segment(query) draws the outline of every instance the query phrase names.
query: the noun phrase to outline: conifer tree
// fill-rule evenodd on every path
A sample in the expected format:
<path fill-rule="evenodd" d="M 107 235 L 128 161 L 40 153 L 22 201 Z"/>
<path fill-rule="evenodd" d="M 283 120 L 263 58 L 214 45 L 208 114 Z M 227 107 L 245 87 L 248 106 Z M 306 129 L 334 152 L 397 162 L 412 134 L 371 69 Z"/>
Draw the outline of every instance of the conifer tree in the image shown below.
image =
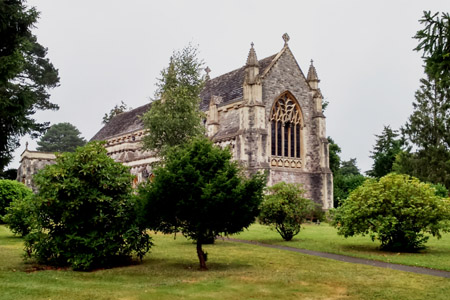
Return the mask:
<path fill-rule="evenodd" d="M 406 139 L 417 151 L 411 153 L 407 152 L 402 154 L 397 158 L 394 169 L 397 172 L 408 174 L 416 177 L 423 181 L 435 183 L 443 183 L 448 189 L 450 186 L 450 108 L 449 89 L 437 84 L 435 80 L 429 78 L 420 80 L 422 84 L 415 96 L 416 100 L 413 104 L 414 111 L 409 118 L 402 131 Z"/>
<path fill-rule="evenodd" d="M 409 151 L 399 154 L 394 165 L 395 171 L 418 177 L 421 180 L 444 184 L 448 189 L 450 185 L 450 57 L 450 18 L 448 13 L 443 13 L 440 19 L 438 13 L 424 12 L 424 16 L 419 22 L 425 25 L 424 29 L 418 31 L 414 38 L 418 39 L 419 43 L 415 50 L 422 51 L 425 67 L 426 78 L 422 79 L 420 88 L 415 95 L 414 110 L 401 132 L 416 152 Z"/>
<path fill-rule="evenodd" d="M 80 146 L 84 146 L 86 143 L 85 139 L 80 136 L 80 131 L 73 125 L 69 123 L 65 122 L 52 125 L 50 128 L 42 137 L 37 143 L 38 144 L 37 151 L 56 152 L 73 152 L 76 148 Z"/>
<path fill-rule="evenodd" d="M 370 157 L 374 160 L 371 170 L 367 171 L 367 175 L 377 178 L 380 178 L 386 175 L 392 171 L 393 165 L 397 154 L 398 154 L 402 151 L 402 147 L 404 143 L 403 139 L 399 135 L 398 131 L 390 128 L 390 126 L 385 126 L 381 134 L 376 136 L 376 143 Z"/>
<path fill-rule="evenodd" d="M 35 9 L 26 7 L 23 0 L 11 0 L 7 1 L 0 1 L 0 127 L 1 131 L 0 138 L 0 172 L 9 163 L 12 157 L 12 153 L 19 145 L 20 138 L 26 134 L 36 137 L 48 128 L 48 123 L 39 123 L 31 117 L 38 110 L 55 110 L 59 107 L 49 101 L 50 94 L 48 90 L 57 86 L 59 82 L 58 72 L 46 56 L 48 50 L 38 43 L 35 35 L 31 31 L 38 18 L 39 14 Z"/>

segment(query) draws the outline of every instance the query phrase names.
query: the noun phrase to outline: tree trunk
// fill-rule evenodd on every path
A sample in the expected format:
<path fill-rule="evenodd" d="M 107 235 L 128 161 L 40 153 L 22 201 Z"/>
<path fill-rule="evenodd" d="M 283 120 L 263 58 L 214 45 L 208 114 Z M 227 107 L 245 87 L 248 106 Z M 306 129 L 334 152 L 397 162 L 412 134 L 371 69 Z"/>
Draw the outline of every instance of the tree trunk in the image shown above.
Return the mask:
<path fill-rule="evenodd" d="M 208 270 L 206 266 L 206 255 L 203 251 L 202 249 L 202 245 L 201 241 L 198 240 L 197 243 L 197 254 L 199 259 L 200 265 L 200 270 Z"/>

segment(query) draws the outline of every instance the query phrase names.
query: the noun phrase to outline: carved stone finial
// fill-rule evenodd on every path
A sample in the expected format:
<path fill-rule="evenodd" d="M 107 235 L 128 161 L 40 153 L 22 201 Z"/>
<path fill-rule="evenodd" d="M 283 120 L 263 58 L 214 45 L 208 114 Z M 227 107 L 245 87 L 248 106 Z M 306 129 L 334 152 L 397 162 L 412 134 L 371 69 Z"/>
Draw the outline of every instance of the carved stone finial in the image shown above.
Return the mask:
<path fill-rule="evenodd" d="M 259 67 L 259 63 L 257 59 L 256 53 L 254 49 L 254 44 L 252 41 L 251 46 L 251 48 L 248 55 L 246 66 L 249 67 L 255 67 L 253 66 Z"/>
<path fill-rule="evenodd" d="M 282 37 L 285 43 L 285 45 L 286 47 L 290 39 L 289 35 L 286 33 L 284 33 Z"/>
<path fill-rule="evenodd" d="M 313 89 L 316 90 L 318 89 L 318 84 L 320 81 L 318 77 L 316 69 L 313 64 L 313 60 L 311 58 L 311 64 L 309 68 L 307 76 L 307 80 L 310 84 Z"/>
<path fill-rule="evenodd" d="M 25 147 L 26 145 L 26 149 L 24 150 L 28 150 L 28 142 L 27 140 Z"/>

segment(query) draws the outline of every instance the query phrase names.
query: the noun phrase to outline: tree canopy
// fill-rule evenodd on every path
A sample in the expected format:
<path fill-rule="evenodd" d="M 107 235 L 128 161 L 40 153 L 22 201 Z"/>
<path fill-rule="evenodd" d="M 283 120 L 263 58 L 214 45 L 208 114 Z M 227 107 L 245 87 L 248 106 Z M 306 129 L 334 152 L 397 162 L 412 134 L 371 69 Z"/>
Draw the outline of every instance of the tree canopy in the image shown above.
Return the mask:
<path fill-rule="evenodd" d="M 50 102 L 48 90 L 57 86 L 59 82 L 58 72 L 46 56 L 48 50 L 38 43 L 36 37 L 30 32 L 38 18 L 39 13 L 33 8 L 26 7 L 23 0 L 10 0 L 8 1 L 0 1 L 0 124 L 1 131 L 0 140 L 0 167 L 2 171 L 12 158 L 12 153 L 19 145 L 20 137 L 26 134 L 36 137 L 48 128 L 48 123 L 39 123 L 31 117 L 37 110 L 58 109 L 57 105 Z"/>
<path fill-rule="evenodd" d="M 206 269 L 206 255 L 203 251 L 202 245 L 219 235 L 226 235 L 239 232 L 253 223 L 259 212 L 258 208 L 263 196 L 263 189 L 265 185 L 265 176 L 258 174 L 247 179 L 235 162 L 231 161 L 231 154 L 228 149 L 221 149 L 205 138 L 198 138 L 179 147 L 172 148 L 167 154 L 164 166 L 160 166 L 155 169 L 153 182 L 147 184 L 140 188 L 139 192 L 143 205 L 144 218 L 150 229 L 161 231 L 165 233 L 175 233 L 179 232 L 195 241 L 197 245 L 197 253 L 201 269 Z"/>
<path fill-rule="evenodd" d="M 202 123 L 203 114 L 200 110 L 200 95 L 203 85 L 203 79 L 201 72 L 203 63 L 198 58 L 197 49 L 190 45 L 181 50 L 174 52 L 170 59 L 169 66 L 161 72 L 161 77 L 158 84 L 158 89 L 155 95 L 156 100 L 152 102 L 150 110 L 144 114 L 142 119 L 145 127 L 148 131 L 143 140 L 144 147 L 150 150 L 154 150 L 158 153 L 164 153 L 168 148 L 186 143 L 193 137 L 204 134 L 204 127 Z"/>
<path fill-rule="evenodd" d="M 436 80 L 438 84 L 448 88 L 450 85 L 450 17 L 449 13 L 443 13 L 439 17 L 439 12 L 433 13 L 430 11 L 424 11 L 423 18 L 418 21 L 425 26 L 424 28 L 418 31 L 414 37 L 414 38 L 420 41 L 414 50 L 421 52 L 425 63 L 425 72 L 432 80 Z"/>
<path fill-rule="evenodd" d="M 48 130 L 41 138 L 37 143 L 38 144 L 37 151 L 56 152 L 73 152 L 76 148 L 80 146 L 84 146 L 86 142 L 84 138 L 80 137 L 80 132 L 73 124 L 67 123 L 60 123 L 52 125 Z"/>
<path fill-rule="evenodd" d="M 401 152 L 404 142 L 397 130 L 390 129 L 390 126 L 385 126 L 381 134 L 376 136 L 376 142 L 373 149 L 371 157 L 373 161 L 372 169 L 366 172 L 367 175 L 377 178 L 380 178 L 392 172 L 394 163 L 397 155 Z"/>

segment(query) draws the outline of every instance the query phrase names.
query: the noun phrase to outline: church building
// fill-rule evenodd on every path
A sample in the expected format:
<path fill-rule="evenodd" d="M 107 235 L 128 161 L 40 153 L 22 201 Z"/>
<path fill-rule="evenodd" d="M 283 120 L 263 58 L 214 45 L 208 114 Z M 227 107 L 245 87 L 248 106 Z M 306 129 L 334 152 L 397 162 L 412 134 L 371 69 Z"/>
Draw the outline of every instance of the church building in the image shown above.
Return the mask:
<path fill-rule="evenodd" d="M 289 183 L 301 183 L 306 191 L 306 197 L 322 205 L 323 210 L 327 210 L 333 207 L 333 177 L 329 165 L 329 151 L 327 138 L 325 117 L 322 111 L 322 96 L 319 86 L 319 79 L 312 61 L 306 77 L 298 64 L 288 45 L 289 35 L 283 34 L 284 45 L 278 53 L 258 61 L 253 43 L 244 66 L 215 78 L 209 78 L 209 68 L 206 69 L 207 74 L 205 86 L 201 94 L 201 108 L 206 114 L 205 126 L 208 137 L 217 145 L 230 148 L 233 158 L 243 165 L 249 173 L 268 172 L 268 186 L 281 181 Z M 146 131 L 140 118 L 149 108 L 150 103 L 120 114 L 110 120 L 91 140 L 105 140 L 108 153 L 114 160 L 130 167 L 130 171 L 135 177 L 135 184 L 147 180 L 152 174 L 152 163 L 158 160 L 152 151 L 144 151 L 140 143 Z M 35 163 L 51 163 L 48 157 L 36 159 L 39 155 L 27 149 L 22 156 L 21 165 L 18 172 L 18 181 L 31 182 L 29 172 Z"/>
<path fill-rule="evenodd" d="M 325 117 L 322 111 L 322 95 L 318 85 L 320 81 L 312 61 L 306 77 L 297 62 L 288 45 L 289 37 L 283 34 L 284 45 L 280 52 L 259 61 L 252 43 L 245 66 L 212 79 L 207 75 L 205 86 L 201 94 L 201 108 L 206 114 L 205 126 L 208 136 L 217 145 L 230 148 L 234 159 L 243 164 L 249 173 L 260 171 L 268 172 L 268 186 L 283 181 L 290 183 L 301 183 L 306 191 L 306 196 L 318 203 L 326 210 L 333 207 L 333 179 L 329 165 L 328 142 L 326 136 L 326 128 Z M 149 103 L 133 110 L 117 115 L 96 134 L 91 140 L 105 140 L 108 152 L 111 157 L 131 167 L 131 173 L 136 175 L 136 183 L 147 179 L 152 174 L 151 163 L 157 160 L 151 151 L 143 151 L 140 142 L 145 133 L 140 117 L 149 109 Z"/>

